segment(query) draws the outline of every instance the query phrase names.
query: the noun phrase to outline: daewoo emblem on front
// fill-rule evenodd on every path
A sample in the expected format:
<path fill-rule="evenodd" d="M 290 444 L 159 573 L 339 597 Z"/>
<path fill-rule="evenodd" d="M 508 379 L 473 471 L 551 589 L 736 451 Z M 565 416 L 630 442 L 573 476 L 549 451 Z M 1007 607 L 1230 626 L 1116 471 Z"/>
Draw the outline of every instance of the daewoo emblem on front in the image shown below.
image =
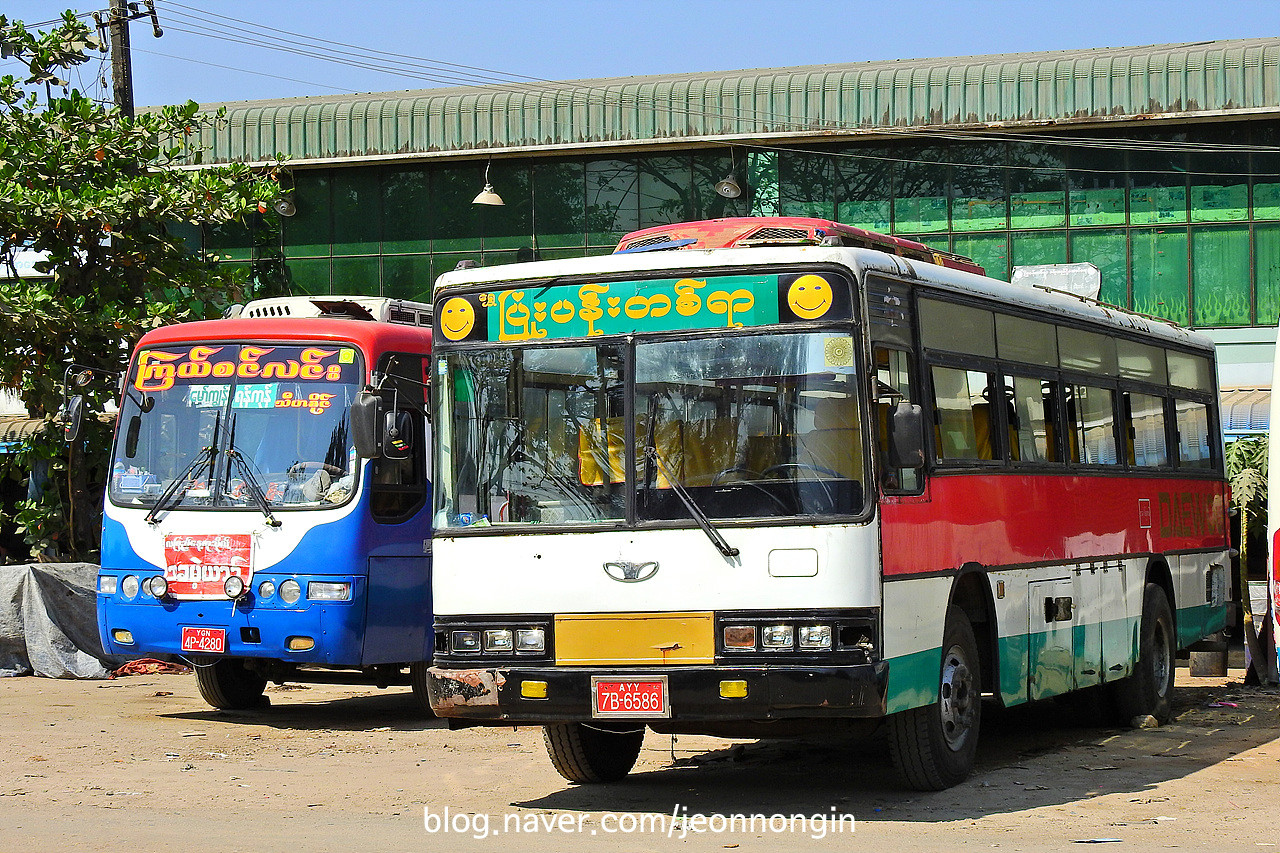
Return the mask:
<path fill-rule="evenodd" d="M 629 583 L 645 581 L 654 576 L 660 567 L 657 561 L 651 561 L 638 563 L 627 561 L 610 561 L 603 564 L 604 570 L 610 578 L 620 582 Z"/>

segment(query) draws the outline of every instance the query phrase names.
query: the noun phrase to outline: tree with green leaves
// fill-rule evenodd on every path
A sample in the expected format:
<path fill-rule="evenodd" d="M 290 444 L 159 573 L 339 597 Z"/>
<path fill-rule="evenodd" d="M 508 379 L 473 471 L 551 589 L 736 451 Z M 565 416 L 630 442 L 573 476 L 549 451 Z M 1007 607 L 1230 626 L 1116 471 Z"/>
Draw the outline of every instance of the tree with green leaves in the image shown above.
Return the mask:
<path fill-rule="evenodd" d="M 1254 674 L 1263 683 L 1269 682 L 1270 652 L 1265 649 L 1260 637 L 1267 613 L 1253 614 L 1249 590 L 1250 539 L 1259 541 L 1263 548 L 1263 565 L 1266 565 L 1267 531 L 1268 436 L 1238 439 L 1226 447 L 1226 467 L 1231 489 L 1233 506 L 1238 511 L 1240 520 L 1239 551 L 1239 580 L 1241 591 L 1243 624 L 1245 640 L 1248 645 Z"/>
<path fill-rule="evenodd" d="M 65 77 L 101 47 L 95 34 L 70 11 L 53 29 L 36 33 L 0 14 L 0 49 L 26 67 L 24 74 L 0 77 L 0 262 L 8 264 L 0 279 L 0 387 L 17 392 L 33 417 L 53 417 L 62 402 L 64 370 L 73 363 L 91 367 L 102 378 L 124 370 L 130 349 L 150 327 L 218 315 L 225 305 L 245 297 L 254 284 L 189 247 L 170 231 L 176 225 L 215 226 L 273 214 L 271 204 L 281 194 L 276 170 L 234 165 L 199 168 L 198 129 L 222 115 L 203 115 L 195 102 L 148 111 L 132 119 L 70 87 Z M 98 421 L 68 449 L 52 424 L 19 453 L 0 457 L 0 466 L 17 466 L 24 472 L 49 470 L 48 486 L 18 508 L 16 522 L 35 552 L 66 558 L 92 558 L 96 550 L 109 427 Z M 12 258 L 21 248 L 44 254 L 36 268 L 44 277 L 20 279 Z M 83 389 L 96 411 L 117 392 L 113 382 L 97 381 Z"/>

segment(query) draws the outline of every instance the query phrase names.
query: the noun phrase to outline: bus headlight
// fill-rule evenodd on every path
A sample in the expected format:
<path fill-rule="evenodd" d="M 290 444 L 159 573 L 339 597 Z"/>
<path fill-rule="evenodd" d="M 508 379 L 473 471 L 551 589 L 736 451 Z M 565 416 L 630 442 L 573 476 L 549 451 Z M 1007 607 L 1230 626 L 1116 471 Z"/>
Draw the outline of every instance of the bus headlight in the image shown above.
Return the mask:
<path fill-rule="evenodd" d="M 258 588 L 258 597 L 261 599 L 269 599 L 275 594 L 276 586 L 274 582 L 270 581 L 263 581 Z"/>
<path fill-rule="evenodd" d="M 122 580 L 120 586 L 121 593 L 125 599 L 132 599 L 136 597 L 140 589 L 140 582 L 137 576 L 127 575 Z"/>
<path fill-rule="evenodd" d="M 307 600 L 336 601 L 344 601 L 350 599 L 351 587 L 350 582 L 323 582 L 313 581 L 308 583 L 307 590 Z"/>
<path fill-rule="evenodd" d="M 451 632 L 450 650 L 455 653 L 464 654 L 474 654 L 480 652 L 480 636 L 478 631 L 470 630 L 456 630 Z"/>
<path fill-rule="evenodd" d="M 809 650 L 824 650 L 832 648 L 832 629 L 830 625 L 811 625 L 799 627 L 799 648 Z"/>
<path fill-rule="evenodd" d="M 287 605 L 292 605 L 298 602 L 301 597 L 301 588 L 297 581 L 293 579 L 288 579 L 281 583 L 279 587 L 279 594 L 281 601 Z"/>
<path fill-rule="evenodd" d="M 526 628 L 516 630 L 516 652 L 521 653 L 541 653 L 545 651 L 545 631 L 541 628 Z"/>
<path fill-rule="evenodd" d="M 147 588 L 151 595 L 158 599 L 165 597 L 168 590 L 166 578 L 162 575 L 157 575 L 149 579 L 147 583 Z"/>
<path fill-rule="evenodd" d="M 107 595 L 112 595 L 116 594 L 119 584 L 119 580 L 118 576 L 112 575 L 100 575 L 98 579 L 98 588 L 100 593 Z"/>
<path fill-rule="evenodd" d="M 723 639 L 726 650 L 735 650 L 739 651 L 750 650 L 755 650 L 757 639 L 757 629 L 755 625 L 741 625 L 737 626 L 726 626 L 723 631 Z"/>
<path fill-rule="evenodd" d="M 794 641 L 794 630 L 791 625 L 782 624 L 763 627 L 762 645 L 765 649 L 789 649 L 793 647 Z"/>
<path fill-rule="evenodd" d="M 484 631 L 483 638 L 483 651 L 488 652 L 510 652 L 513 647 L 513 632 L 508 629 L 493 629 Z"/>
<path fill-rule="evenodd" d="M 230 575 L 224 583 L 224 592 L 229 599 L 239 599 L 246 589 L 246 585 L 243 579 L 237 575 Z"/>

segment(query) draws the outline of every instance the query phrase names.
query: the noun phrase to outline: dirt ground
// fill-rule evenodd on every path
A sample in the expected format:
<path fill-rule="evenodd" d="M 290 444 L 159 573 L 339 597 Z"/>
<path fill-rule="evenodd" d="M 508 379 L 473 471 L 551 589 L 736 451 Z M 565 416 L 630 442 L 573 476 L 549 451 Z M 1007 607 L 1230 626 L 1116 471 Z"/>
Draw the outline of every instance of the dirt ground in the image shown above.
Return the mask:
<path fill-rule="evenodd" d="M 269 689 L 270 709 L 244 713 L 214 712 L 201 702 L 191 675 L 136 676 L 88 683 L 25 677 L 0 680 L 0 850 L 261 851 L 576 850 L 950 850 L 960 845 L 1018 850 L 1064 850 L 1090 840 L 1117 849 L 1267 850 L 1280 838 L 1280 691 L 1243 687 L 1239 669 L 1217 679 L 1192 679 L 1180 668 L 1174 723 L 1151 731 L 1083 726 L 1079 713 L 1051 703 L 986 714 L 978 770 L 969 781 L 949 791 L 923 795 L 896 787 L 886 751 L 879 740 L 730 741 L 649 734 L 635 772 L 621 784 L 580 787 L 565 782 L 549 765 L 539 728 L 448 730 L 441 721 L 420 718 L 406 688 L 381 691 L 340 685 Z"/>

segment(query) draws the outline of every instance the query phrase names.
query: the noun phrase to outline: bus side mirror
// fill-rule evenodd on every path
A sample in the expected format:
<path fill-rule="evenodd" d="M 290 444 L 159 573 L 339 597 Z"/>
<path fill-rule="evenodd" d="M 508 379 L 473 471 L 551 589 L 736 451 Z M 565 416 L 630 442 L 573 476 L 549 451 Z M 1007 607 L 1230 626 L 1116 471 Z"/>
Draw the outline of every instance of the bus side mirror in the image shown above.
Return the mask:
<path fill-rule="evenodd" d="M 382 439 L 382 452 L 384 457 L 390 460 L 403 460 L 411 457 L 414 446 L 414 438 L 413 419 L 409 412 L 401 410 L 385 413 L 384 431 Z"/>
<path fill-rule="evenodd" d="M 892 415 L 892 425 L 890 447 L 890 466 L 894 468 L 907 469 L 922 469 L 925 463 L 924 452 L 924 418 L 921 406 L 904 401 L 898 403 Z"/>
<path fill-rule="evenodd" d="M 350 413 L 352 436 L 357 455 L 362 458 L 375 458 L 381 455 L 380 415 L 381 401 L 377 395 L 368 391 L 361 391 L 352 404 Z"/>
<path fill-rule="evenodd" d="M 82 395 L 76 395 L 68 398 L 65 414 L 64 435 L 66 442 L 74 442 L 79 436 L 82 424 L 84 399 Z"/>

